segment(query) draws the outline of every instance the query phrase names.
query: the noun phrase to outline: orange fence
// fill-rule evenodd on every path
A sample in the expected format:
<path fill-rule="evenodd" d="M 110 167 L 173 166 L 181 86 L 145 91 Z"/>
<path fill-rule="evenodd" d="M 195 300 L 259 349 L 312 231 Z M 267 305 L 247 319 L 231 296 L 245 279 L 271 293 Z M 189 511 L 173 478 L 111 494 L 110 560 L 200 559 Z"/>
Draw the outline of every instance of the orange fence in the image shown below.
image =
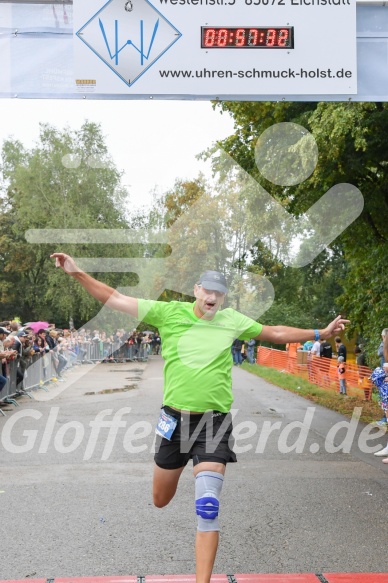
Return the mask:
<path fill-rule="evenodd" d="M 305 351 L 300 351 L 295 354 L 290 354 L 285 351 L 272 349 L 260 346 L 257 351 L 257 364 L 273 368 L 301 377 L 318 386 L 324 388 L 334 390 L 339 392 L 339 383 L 337 369 L 337 359 L 333 359 L 316 357 L 311 355 Z M 347 394 L 352 396 L 363 397 L 367 400 L 371 400 L 372 392 L 372 384 L 369 378 L 372 371 L 367 367 L 362 367 L 352 363 L 346 363 L 346 374 Z"/>

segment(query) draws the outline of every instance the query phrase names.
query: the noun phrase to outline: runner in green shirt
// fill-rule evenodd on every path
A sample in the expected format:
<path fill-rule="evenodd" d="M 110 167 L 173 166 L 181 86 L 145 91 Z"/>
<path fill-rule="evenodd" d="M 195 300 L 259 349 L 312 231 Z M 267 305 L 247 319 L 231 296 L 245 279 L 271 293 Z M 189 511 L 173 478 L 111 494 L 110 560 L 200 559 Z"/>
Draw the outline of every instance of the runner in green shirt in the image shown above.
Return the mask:
<path fill-rule="evenodd" d="M 338 316 L 323 330 L 306 330 L 283 326 L 264 326 L 232 309 L 221 309 L 228 291 L 225 276 L 217 271 L 207 271 L 201 275 L 194 289 L 195 303 L 150 301 L 126 296 L 81 271 L 70 256 L 62 253 L 54 253 L 51 257 L 56 259 L 56 265 L 75 278 L 95 298 L 110 308 L 125 312 L 158 328 L 163 342 L 164 374 L 164 386 L 163 405 L 156 429 L 158 436 L 155 458 L 153 485 L 154 504 L 160 508 L 166 506 L 175 495 L 180 476 L 188 461 L 192 458 L 196 482 L 195 493 L 198 524 L 196 540 L 196 583 L 209 583 L 219 541 L 218 517 L 220 496 L 227 463 L 237 461 L 233 451 L 232 420 L 229 412 L 233 400 L 231 375 L 232 363 L 231 346 L 234 338 L 259 340 L 280 344 L 326 339 L 341 332 L 348 321 Z"/>

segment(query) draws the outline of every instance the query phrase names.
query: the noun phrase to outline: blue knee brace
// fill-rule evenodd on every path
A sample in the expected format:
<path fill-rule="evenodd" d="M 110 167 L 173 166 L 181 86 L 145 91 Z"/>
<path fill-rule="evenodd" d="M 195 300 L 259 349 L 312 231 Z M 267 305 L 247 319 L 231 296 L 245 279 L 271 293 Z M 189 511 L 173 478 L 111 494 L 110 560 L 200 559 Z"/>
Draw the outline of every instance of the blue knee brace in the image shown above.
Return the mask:
<path fill-rule="evenodd" d="M 223 475 L 217 472 L 209 471 L 202 471 L 197 474 L 195 486 L 196 512 L 198 519 L 198 525 L 197 529 L 202 532 L 219 531 L 218 517 L 219 509 L 219 500 L 223 483 Z"/>

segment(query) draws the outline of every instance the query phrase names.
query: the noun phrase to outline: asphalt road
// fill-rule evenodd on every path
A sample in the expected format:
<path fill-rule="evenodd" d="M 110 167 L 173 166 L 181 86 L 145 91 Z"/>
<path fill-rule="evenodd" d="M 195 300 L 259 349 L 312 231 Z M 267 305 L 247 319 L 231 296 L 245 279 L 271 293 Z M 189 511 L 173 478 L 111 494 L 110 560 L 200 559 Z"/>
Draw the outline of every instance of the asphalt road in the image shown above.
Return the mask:
<path fill-rule="evenodd" d="M 151 496 L 154 427 L 162 400 L 162 360 L 153 356 L 148 364 L 114 364 L 86 365 L 68 373 L 68 382 L 38 393 L 38 399 L 21 398 L 17 409 L 9 405 L 6 417 L 0 417 L 0 579 L 119 575 L 172 574 L 194 573 L 193 547 L 196 525 L 193 496 L 194 490 L 191 467 L 187 467 L 182 476 L 176 497 L 166 509 L 154 509 Z M 387 467 L 371 453 L 364 453 L 365 444 L 376 449 L 387 440 L 382 436 L 366 443 L 366 428 L 355 420 L 352 439 L 347 419 L 272 385 L 238 368 L 234 368 L 234 417 L 238 463 L 228 465 L 220 510 L 221 540 L 214 573 L 388 572 L 388 558 L 385 549 L 388 538 L 387 503 Z"/>

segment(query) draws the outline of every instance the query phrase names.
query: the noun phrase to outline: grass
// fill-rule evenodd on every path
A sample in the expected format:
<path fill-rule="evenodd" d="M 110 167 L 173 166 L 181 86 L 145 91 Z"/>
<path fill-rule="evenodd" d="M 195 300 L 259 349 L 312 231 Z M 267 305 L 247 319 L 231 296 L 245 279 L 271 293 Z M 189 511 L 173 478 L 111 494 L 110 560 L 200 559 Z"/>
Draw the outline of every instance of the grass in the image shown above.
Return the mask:
<path fill-rule="evenodd" d="M 253 365 L 244 362 L 241 368 L 277 386 L 299 395 L 313 402 L 351 418 L 355 407 L 361 407 L 362 411 L 360 419 L 362 422 L 369 423 L 379 420 L 382 416 L 382 410 L 374 397 L 371 401 L 366 401 L 359 398 L 350 396 L 345 398 L 333 390 L 321 388 L 300 377 L 271 368 L 255 364 Z"/>

